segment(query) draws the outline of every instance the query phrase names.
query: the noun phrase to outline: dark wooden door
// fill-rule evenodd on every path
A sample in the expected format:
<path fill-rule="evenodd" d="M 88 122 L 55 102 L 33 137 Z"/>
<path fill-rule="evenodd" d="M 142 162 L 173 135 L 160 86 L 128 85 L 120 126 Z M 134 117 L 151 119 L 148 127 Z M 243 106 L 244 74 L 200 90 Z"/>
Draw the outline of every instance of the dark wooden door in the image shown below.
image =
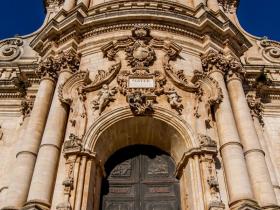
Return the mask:
<path fill-rule="evenodd" d="M 104 210 L 180 210 L 180 205 L 179 189 L 178 181 L 174 176 L 174 172 L 175 168 L 172 159 L 166 154 L 154 147 L 146 146 L 133 146 L 120 151 L 111 158 L 106 165 L 106 169 L 108 176 L 103 182 L 102 188 L 101 209 Z"/>

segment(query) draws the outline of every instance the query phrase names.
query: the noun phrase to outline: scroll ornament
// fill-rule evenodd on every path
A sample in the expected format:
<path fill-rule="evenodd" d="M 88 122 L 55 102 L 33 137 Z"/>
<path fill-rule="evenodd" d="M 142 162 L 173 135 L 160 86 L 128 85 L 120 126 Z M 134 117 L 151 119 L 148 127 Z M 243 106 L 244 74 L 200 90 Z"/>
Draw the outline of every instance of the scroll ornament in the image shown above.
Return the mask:
<path fill-rule="evenodd" d="M 280 43 L 275 41 L 269 40 L 266 37 L 259 42 L 259 46 L 260 46 L 263 57 L 269 62 L 274 63 L 280 63 Z"/>
<path fill-rule="evenodd" d="M 16 59 L 22 54 L 23 50 L 22 45 L 23 47 L 23 40 L 20 38 L 13 38 L 11 39 L 7 39 L 0 42 L 0 62 L 7 62 L 12 61 Z"/>

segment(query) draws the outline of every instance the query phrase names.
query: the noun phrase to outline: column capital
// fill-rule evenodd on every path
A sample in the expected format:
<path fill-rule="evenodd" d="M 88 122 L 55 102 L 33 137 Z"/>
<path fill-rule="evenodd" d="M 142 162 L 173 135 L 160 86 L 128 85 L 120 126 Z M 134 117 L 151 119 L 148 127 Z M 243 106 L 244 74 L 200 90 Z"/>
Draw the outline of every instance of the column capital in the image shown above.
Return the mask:
<path fill-rule="evenodd" d="M 236 58 L 231 57 L 229 58 L 228 59 L 228 66 L 226 74 L 226 81 L 229 82 L 233 80 L 240 80 L 242 83 L 242 81 L 244 78 L 244 69 L 240 61 Z"/>
<path fill-rule="evenodd" d="M 58 72 L 60 68 L 60 67 L 56 61 L 56 59 L 52 56 L 48 57 L 47 57 L 44 61 L 40 63 L 37 71 L 35 72 L 42 77 L 40 78 L 43 79 L 50 79 L 56 81 L 58 77 L 57 71 Z"/>
<path fill-rule="evenodd" d="M 261 102 L 260 98 L 256 98 L 258 97 L 253 93 L 248 93 L 246 96 L 249 108 L 250 108 L 250 112 L 253 118 L 257 118 L 262 126 L 264 125 L 263 116 L 263 110 L 264 108 L 262 103 Z"/>
<path fill-rule="evenodd" d="M 69 71 L 73 73 L 77 72 L 79 70 L 80 62 L 80 55 L 75 52 L 76 51 L 70 50 L 68 51 L 64 51 L 59 53 L 56 59 L 56 61 L 60 67 L 60 71 Z"/>
<path fill-rule="evenodd" d="M 205 73 L 208 74 L 217 71 L 223 74 L 225 74 L 226 71 L 228 66 L 228 62 L 223 53 L 221 52 L 217 52 L 213 50 L 209 50 L 206 54 L 204 54 L 201 56 L 202 66 Z"/>

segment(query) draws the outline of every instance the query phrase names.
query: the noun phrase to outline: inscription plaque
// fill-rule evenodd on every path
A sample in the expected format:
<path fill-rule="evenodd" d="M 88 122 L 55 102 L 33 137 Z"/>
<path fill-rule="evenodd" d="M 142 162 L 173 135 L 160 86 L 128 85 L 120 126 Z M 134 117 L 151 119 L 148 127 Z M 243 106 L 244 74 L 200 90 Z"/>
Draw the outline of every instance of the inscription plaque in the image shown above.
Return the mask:
<path fill-rule="evenodd" d="M 129 78 L 128 81 L 128 87 L 131 88 L 155 88 L 155 82 L 153 78 L 152 77 L 150 78 L 144 78 L 136 77 L 138 78 L 132 77 L 134 78 Z"/>

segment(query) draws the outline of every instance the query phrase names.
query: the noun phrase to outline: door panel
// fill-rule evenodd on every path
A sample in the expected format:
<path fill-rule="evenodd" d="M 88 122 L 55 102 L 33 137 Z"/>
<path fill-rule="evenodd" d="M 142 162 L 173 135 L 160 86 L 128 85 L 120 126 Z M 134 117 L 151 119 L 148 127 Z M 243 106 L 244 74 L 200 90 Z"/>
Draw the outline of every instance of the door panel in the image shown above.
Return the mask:
<path fill-rule="evenodd" d="M 103 181 L 102 190 L 103 193 L 102 198 L 102 207 L 99 209 L 106 210 L 180 210 L 179 199 L 178 181 L 174 176 L 175 167 L 173 161 L 168 155 L 158 151 L 158 149 L 154 148 L 152 149 L 149 147 L 148 153 L 143 146 L 133 150 L 133 155 L 131 155 L 131 149 L 129 155 L 127 155 L 125 150 L 112 158 L 112 162 L 106 170 L 109 176 Z"/>

